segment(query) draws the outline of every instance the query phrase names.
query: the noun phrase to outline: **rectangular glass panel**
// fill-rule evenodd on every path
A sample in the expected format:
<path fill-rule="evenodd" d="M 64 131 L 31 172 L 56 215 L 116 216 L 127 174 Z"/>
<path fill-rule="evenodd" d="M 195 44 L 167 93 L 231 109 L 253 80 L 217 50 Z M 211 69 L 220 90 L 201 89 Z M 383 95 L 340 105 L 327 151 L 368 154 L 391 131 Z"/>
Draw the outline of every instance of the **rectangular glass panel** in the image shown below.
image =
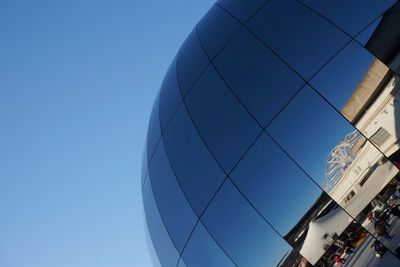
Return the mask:
<path fill-rule="evenodd" d="M 190 115 L 204 140 L 227 174 L 260 133 L 262 129 L 243 107 L 240 103 L 229 90 L 212 65 L 210 65 L 188 95 L 185 100 Z"/>

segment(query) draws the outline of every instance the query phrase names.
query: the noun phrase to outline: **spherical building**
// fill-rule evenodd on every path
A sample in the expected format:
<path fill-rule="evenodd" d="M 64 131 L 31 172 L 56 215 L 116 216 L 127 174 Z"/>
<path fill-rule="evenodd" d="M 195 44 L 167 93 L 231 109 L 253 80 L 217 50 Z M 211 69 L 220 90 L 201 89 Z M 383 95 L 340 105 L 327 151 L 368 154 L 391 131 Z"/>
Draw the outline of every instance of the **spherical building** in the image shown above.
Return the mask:
<path fill-rule="evenodd" d="M 400 32 L 400 6 L 393 0 L 333 1 L 323 0 L 219 0 L 209 11 L 184 42 L 167 72 L 151 114 L 143 161 L 142 178 L 143 201 L 149 235 L 159 262 L 163 266 L 331 266 L 337 261 L 347 261 L 349 266 L 366 266 L 365 261 L 375 260 L 371 245 L 375 242 L 388 249 L 377 266 L 400 266 L 397 253 L 400 242 L 399 219 L 394 216 L 384 230 L 395 238 L 386 238 L 373 222 L 382 219 L 383 205 L 396 208 L 396 197 L 400 196 L 397 166 L 400 166 L 399 116 Z M 350 137 L 352 142 L 343 142 Z"/>

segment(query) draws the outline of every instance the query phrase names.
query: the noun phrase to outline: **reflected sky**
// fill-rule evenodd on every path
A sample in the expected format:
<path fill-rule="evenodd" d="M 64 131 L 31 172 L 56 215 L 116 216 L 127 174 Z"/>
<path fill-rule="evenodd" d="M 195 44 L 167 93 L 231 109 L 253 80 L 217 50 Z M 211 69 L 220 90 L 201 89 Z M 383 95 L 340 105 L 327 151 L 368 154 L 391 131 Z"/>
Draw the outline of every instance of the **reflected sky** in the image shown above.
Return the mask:
<path fill-rule="evenodd" d="M 314 91 L 307 85 L 290 103 L 286 108 L 267 129 L 267 130 L 273 137 L 289 154 L 296 161 L 297 161 L 316 182 L 321 185 L 325 183 L 326 179 L 325 171 L 326 169 L 326 162 L 330 152 L 347 134 L 355 130 L 347 121 L 330 106 Z"/>

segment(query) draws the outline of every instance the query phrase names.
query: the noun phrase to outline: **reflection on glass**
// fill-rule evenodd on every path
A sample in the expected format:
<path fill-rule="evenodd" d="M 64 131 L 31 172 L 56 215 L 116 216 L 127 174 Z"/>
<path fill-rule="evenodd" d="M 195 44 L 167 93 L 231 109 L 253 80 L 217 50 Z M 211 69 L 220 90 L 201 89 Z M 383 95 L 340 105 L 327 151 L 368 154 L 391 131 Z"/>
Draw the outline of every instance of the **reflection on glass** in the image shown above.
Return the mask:
<path fill-rule="evenodd" d="M 248 22 L 247 26 L 292 67 L 296 70 L 307 80 L 324 64 L 350 40 L 350 37 L 308 8 L 294 0 L 272 0 Z M 282 14 L 285 14 L 285 19 L 282 18 Z"/>
<path fill-rule="evenodd" d="M 398 50 L 400 34 L 400 3 L 398 2 L 394 6 L 387 11 L 377 20 L 373 23 L 357 37 L 357 40 L 361 42 L 371 53 L 388 66 L 400 76 L 400 50 Z"/>
<path fill-rule="evenodd" d="M 178 183 L 172 170 L 163 145 L 162 140 L 157 147 L 152 160 L 149 166 L 149 181 L 151 181 L 152 188 L 157 205 L 164 224 L 179 252 L 182 252 L 184 246 L 198 218 L 187 201 Z"/>
<path fill-rule="evenodd" d="M 154 248 L 160 261 L 167 266 L 175 266 L 177 263 L 179 258 L 179 254 L 176 249 L 172 242 L 171 238 L 166 229 L 163 221 L 160 216 L 151 186 L 150 180 L 147 178 L 144 184 L 143 193 L 143 197 L 144 207 L 147 224 Z"/>
<path fill-rule="evenodd" d="M 230 255 L 234 263 L 240 266 L 276 266 L 291 250 L 290 246 L 277 234 L 270 227 L 246 201 L 228 179 L 207 210 L 202 218 L 204 225 L 226 253 Z"/>
<path fill-rule="evenodd" d="M 147 178 L 148 168 L 147 154 L 147 150 L 146 146 L 143 150 L 142 157 L 141 175 L 141 181 L 142 189 L 144 184 L 144 183 Z"/>
<path fill-rule="evenodd" d="M 224 266 L 223 267 L 235 266 L 235 264 L 233 263 L 210 235 L 204 227 L 200 221 L 194 231 L 183 253 L 182 257 L 185 262 L 190 266 L 197 267 L 202 267 L 206 266 L 213 267 L 213 266 L 218 267 Z"/>
<path fill-rule="evenodd" d="M 279 149 L 269 136 L 263 133 L 230 175 L 233 181 L 257 209 L 275 228 L 282 236 L 287 234 L 307 212 L 314 203 L 322 194 L 322 190 L 318 187 Z"/>
<path fill-rule="evenodd" d="M 170 159 L 171 165 L 184 192 L 196 213 L 200 216 L 208 203 L 226 176 L 212 156 L 204 144 L 194 126 L 183 104 L 181 105 L 175 116 L 171 121 L 164 134 L 163 138 L 168 157 Z"/>
<path fill-rule="evenodd" d="M 278 117 L 267 130 L 277 141 L 333 199 L 351 215 L 355 218 L 379 192 L 399 172 L 377 148 L 356 130 L 339 114 L 311 89 L 307 87 L 300 93 L 296 97 Z"/>
<path fill-rule="evenodd" d="M 152 111 L 150 117 L 148 128 L 147 143 L 147 157 L 149 163 L 153 155 L 157 145 L 160 139 L 161 133 L 159 115 L 159 92 L 153 106 Z"/>
<path fill-rule="evenodd" d="M 265 46 L 258 40 L 247 30 L 243 28 L 237 34 L 215 59 L 214 63 L 217 69 L 229 86 L 237 95 L 259 122 L 264 126 L 280 111 L 287 102 L 300 88 L 305 82 Z"/>
<path fill-rule="evenodd" d="M 313 9 L 337 25 L 351 35 L 354 36 L 366 27 L 371 22 L 394 4 L 397 0 L 382 0 L 378 1 L 374 0 L 354 0 L 350 1 L 342 0 L 338 1 L 322 0 L 299 0 Z"/>
<path fill-rule="evenodd" d="M 198 23 L 197 28 L 198 33 L 200 41 L 210 59 L 214 58 L 218 52 L 223 46 L 236 32 L 242 25 L 237 21 L 224 10 L 217 5 L 214 5 L 208 12 L 202 20 Z"/>
<path fill-rule="evenodd" d="M 260 133 L 262 129 L 243 107 L 226 86 L 217 73 L 214 68 L 210 65 L 187 96 L 185 100 L 188 110 L 201 134 L 210 149 L 226 172 L 228 173 Z"/>
<path fill-rule="evenodd" d="M 160 110 L 159 114 L 160 118 L 161 129 L 164 130 L 168 122 L 182 100 L 181 94 L 179 88 L 177 77 L 176 68 L 176 57 L 171 64 L 165 76 L 161 87 L 160 94 Z"/>
<path fill-rule="evenodd" d="M 196 30 L 193 30 L 187 38 L 180 49 L 178 53 L 177 62 L 177 69 L 179 85 L 183 96 L 185 96 L 190 89 L 209 63 L 208 59 L 200 45 L 199 41 L 196 34 Z"/>

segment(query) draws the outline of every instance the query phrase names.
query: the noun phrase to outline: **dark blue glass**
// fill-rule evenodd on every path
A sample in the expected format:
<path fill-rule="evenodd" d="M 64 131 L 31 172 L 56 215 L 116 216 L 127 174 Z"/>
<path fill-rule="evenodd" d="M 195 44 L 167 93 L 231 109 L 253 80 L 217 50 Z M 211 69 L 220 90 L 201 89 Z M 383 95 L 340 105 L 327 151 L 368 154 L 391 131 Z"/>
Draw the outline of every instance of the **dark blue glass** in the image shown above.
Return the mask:
<path fill-rule="evenodd" d="M 146 218 L 147 224 L 154 248 L 161 263 L 163 263 L 163 266 L 175 266 L 177 263 L 179 258 L 179 254 L 174 245 L 169 234 L 166 229 L 163 221 L 160 215 L 155 201 L 153 192 L 151 186 L 150 180 L 146 179 L 143 190 L 143 197 L 144 207 Z"/>
<path fill-rule="evenodd" d="M 353 41 L 342 51 L 317 74 L 309 83 L 326 98 L 336 109 L 341 110 L 350 97 L 362 80 L 367 71 L 375 59 L 372 55 L 357 43 Z"/>
<path fill-rule="evenodd" d="M 270 227 L 246 201 L 236 189 L 229 180 L 223 186 L 213 202 L 206 211 L 202 219 L 205 226 L 220 245 L 238 266 L 250 266 L 254 267 L 263 266 L 276 266 L 277 264 L 287 252 L 291 250 L 290 246 L 278 235 Z"/>
<path fill-rule="evenodd" d="M 239 97 L 246 106 L 264 127 L 299 89 L 304 84 L 303 80 L 266 47 L 249 32 L 245 29 L 241 29 L 238 33 L 221 52 L 216 58 L 214 62 L 218 71 L 219 71 L 230 87 Z"/>
<path fill-rule="evenodd" d="M 224 252 L 210 235 L 204 227 L 201 222 L 196 226 L 196 227 L 184 251 L 182 256 L 184 260 L 189 266 L 198 267 L 223 267 L 236 266 L 227 256 Z"/>
<path fill-rule="evenodd" d="M 184 105 L 181 105 L 172 121 L 166 130 L 163 137 L 167 153 L 178 180 L 182 188 L 196 213 L 200 216 L 206 206 L 224 179 L 225 175 L 204 144 L 194 126 L 188 114 Z"/>
<path fill-rule="evenodd" d="M 253 31 L 269 46 L 278 54 L 293 68 L 301 74 L 306 79 L 308 79 L 345 45 L 351 38 L 318 15 L 303 5 L 294 0 L 272 0 L 248 22 L 248 27 Z"/>
<path fill-rule="evenodd" d="M 246 0 L 246 4 L 244 6 L 243 1 L 244 0 L 220 0 L 216 3 L 221 6 L 243 23 L 247 21 L 261 6 L 267 2 L 267 0 Z"/>
<path fill-rule="evenodd" d="M 205 72 L 190 92 L 185 100 L 187 104 L 189 112 L 191 115 L 202 136 L 212 152 L 227 173 L 231 170 L 234 165 L 245 152 L 261 131 L 261 127 L 258 126 L 256 122 L 247 112 L 235 98 L 218 75 L 213 67 L 209 66 Z"/>
<path fill-rule="evenodd" d="M 176 57 L 171 64 L 165 76 L 161 87 L 160 94 L 160 117 L 161 129 L 164 130 L 168 122 L 171 118 L 182 100 L 181 94 L 179 90 L 179 86 L 177 78 L 176 67 Z"/>
<path fill-rule="evenodd" d="M 279 115 L 276 119 L 267 129 L 274 139 L 288 152 L 290 156 L 302 166 L 311 176 L 317 183 L 323 186 L 327 180 L 326 175 L 326 163 L 331 150 L 348 134 L 356 130 L 349 123 L 322 98 L 307 85 L 290 103 Z"/>
<path fill-rule="evenodd" d="M 179 85 L 183 96 L 185 96 L 189 90 L 202 73 L 209 63 L 208 59 L 200 45 L 199 41 L 196 34 L 196 30 L 193 30 L 187 38 L 180 49 L 178 53 L 177 60 L 177 69 Z"/>
<path fill-rule="evenodd" d="M 351 35 L 354 36 L 361 31 L 371 22 L 392 6 L 397 0 L 350 0 L 352 1 L 344 0 L 299 0 L 316 11 L 337 25 Z"/>
<path fill-rule="evenodd" d="M 214 58 L 218 52 L 224 45 L 235 33 L 242 25 L 238 22 L 231 16 L 217 5 L 214 5 L 200 22 L 197 26 L 200 41 L 204 48 L 207 54 L 210 59 Z"/>
<path fill-rule="evenodd" d="M 382 19 L 382 16 L 372 22 L 367 28 L 357 35 L 355 39 L 361 44 L 364 45 L 368 42 L 371 37 L 372 36 L 379 25 Z"/>
<path fill-rule="evenodd" d="M 252 147 L 246 155 L 235 168 L 230 176 L 234 182 L 263 216 L 273 225 L 282 236 L 287 234 L 304 215 L 323 192 L 299 167 L 294 164 L 291 160 L 272 140 L 269 136 L 263 134 Z"/>
<path fill-rule="evenodd" d="M 155 101 L 152 110 L 148 127 L 147 140 L 147 157 L 149 163 L 150 161 L 152 156 L 160 139 L 161 133 L 160 127 L 159 110 L 159 92 Z"/>
<path fill-rule="evenodd" d="M 149 166 L 150 179 L 157 205 L 166 228 L 170 234 L 175 245 L 179 252 L 182 252 L 184 246 L 197 220 L 197 217 L 183 194 L 172 170 L 163 145 L 161 140 L 157 148 L 152 161 Z"/>

